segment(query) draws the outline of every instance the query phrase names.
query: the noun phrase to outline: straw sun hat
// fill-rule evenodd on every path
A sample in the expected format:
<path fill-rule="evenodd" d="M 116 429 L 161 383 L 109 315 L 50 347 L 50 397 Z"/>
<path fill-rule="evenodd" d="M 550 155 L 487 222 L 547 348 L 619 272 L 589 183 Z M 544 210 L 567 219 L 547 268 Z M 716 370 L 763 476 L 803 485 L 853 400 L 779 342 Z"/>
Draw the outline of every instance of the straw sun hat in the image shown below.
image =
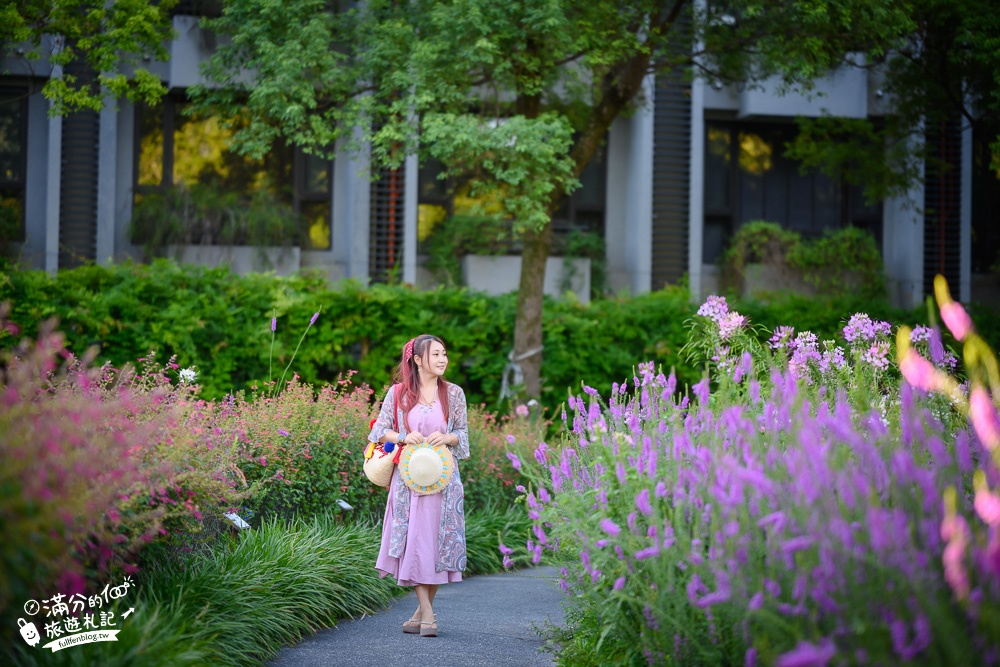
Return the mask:
<path fill-rule="evenodd" d="M 428 495 L 440 492 L 449 482 L 454 474 L 455 466 L 451 450 L 445 445 L 433 446 L 426 442 L 415 445 L 409 445 L 404 448 L 399 463 L 401 477 L 405 485 L 419 495 Z"/>

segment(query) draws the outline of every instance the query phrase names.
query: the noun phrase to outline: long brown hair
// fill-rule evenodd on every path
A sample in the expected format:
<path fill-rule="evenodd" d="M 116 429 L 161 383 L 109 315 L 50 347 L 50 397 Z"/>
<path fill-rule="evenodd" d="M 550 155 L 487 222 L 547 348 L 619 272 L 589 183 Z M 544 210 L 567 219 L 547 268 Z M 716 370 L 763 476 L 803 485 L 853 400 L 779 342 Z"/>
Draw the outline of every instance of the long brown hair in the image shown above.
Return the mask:
<path fill-rule="evenodd" d="M 419 402 L 420 393 L 419 374 L 415 359 L 418 355 L 422 360 L 425 366 L 428 362 L 430 345 L 434 342 L 440 343 L 444 348 L 444 342 L 439 338 L 430 334 L 421 334 L 405 344 L 402 351 L 400 364 L 393 371 L 393 381 L 400 387 L 396 397 L 397 406 L 403 410 L 404 423 L 409 432 L 408 415 L 409 410 Z M 447 382 L 438 377 L 438 396 L 445 419 L 449 417 L 449 408 L 447 392 Z"/>

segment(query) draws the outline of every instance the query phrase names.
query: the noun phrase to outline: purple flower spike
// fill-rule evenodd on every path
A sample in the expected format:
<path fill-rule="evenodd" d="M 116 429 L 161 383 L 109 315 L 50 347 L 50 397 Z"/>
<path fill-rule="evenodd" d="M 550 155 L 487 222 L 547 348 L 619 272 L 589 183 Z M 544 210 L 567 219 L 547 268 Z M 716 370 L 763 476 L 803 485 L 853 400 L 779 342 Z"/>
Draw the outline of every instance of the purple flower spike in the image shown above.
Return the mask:
<path fill-rule="evenodd" d="M 615 537 L 620 534 L 621 528 L 614 522 L 610 519 L 606 518 L 601 520 L 600 524 L 600 528 L 611 537 Z"/>
<path fill-rule="evenodd" d="M 287 437 L 290 435 L 289 432 L 279 428 L 278 431 L 279 434 L 283 436 Z"/>
<path fill-rule="evenodd" d="M 775 667 L 825 667 L 834 656 L 836 652 L 835 646 L 831 640 L 825 638 L 818 647 L 808 642 L 802 642 L 793 650 L 778 657 Z"/>
<path fill-rule="evenodd" d="M 643 489 L 635 498 L 635 504 L 638 510 L 643 514 L 647 516 L 651 515 L 653 512 L 653 508 L 650 502 L 650 495 L 648 489 Z"/>
<path fill-rule="evenodd" d="M 272 317 L 271 328 L 272 333 L 276 331 L 276 317 Z"/>
<path fill-rule="evenodd" d="M 624 586 L 627 579 L 623 576 L 617 578 L 613 586 L 613 590 L 621 590 Z"/>
<path fill-rule="evenodd" d="M 310 326 L 311 326 L 315 323 L 319 316 L 319 311 L 318 311 L 312 315 L 310 322 Z"/>

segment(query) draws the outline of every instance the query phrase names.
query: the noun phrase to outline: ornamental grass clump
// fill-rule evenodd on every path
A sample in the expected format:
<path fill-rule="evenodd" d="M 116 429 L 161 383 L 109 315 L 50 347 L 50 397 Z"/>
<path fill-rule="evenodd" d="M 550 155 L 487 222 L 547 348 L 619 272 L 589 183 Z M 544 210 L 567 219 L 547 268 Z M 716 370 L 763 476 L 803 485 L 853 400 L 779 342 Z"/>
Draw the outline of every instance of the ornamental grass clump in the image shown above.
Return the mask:
<path fill-rule="evenodd" d="M 565 439 L 555 447 L 542 442 L 520 468 L 532 483 L 524 495 L 534 532 L 526 546 L 536 563 L 550 554 L 563 567 L 561 584 L 573 597 L 570 629 L 562 636 L 564 664 L 814 665 L 841 664 L 987 664 L 999 655 L 996 516 L 997 469 L 990 457 L 990 442 L 1000 449 L 1000 423 L 992 399 L 981 400 L 983 417 L 968 427 L 959 393 L 949 393 L 945 401 L 898 379 L 888 325 L 857 314 L 846 323 L 842 341 L 821 342 L 783 327 L 762 342 L 748 321 L 715 297 L 702 306 L 688 353 L 705 352 L 712 375 L 680 395 L 674 378 L 641 363 L 637 376 L 615 388 L 605 402 L 591 387 L 567 403 Z M 942 366 L 949 365 L 931 333 L 914 343 L 934 348 Z M 896 344 L 905 351 L 911 334 L 904 329 Z"/>

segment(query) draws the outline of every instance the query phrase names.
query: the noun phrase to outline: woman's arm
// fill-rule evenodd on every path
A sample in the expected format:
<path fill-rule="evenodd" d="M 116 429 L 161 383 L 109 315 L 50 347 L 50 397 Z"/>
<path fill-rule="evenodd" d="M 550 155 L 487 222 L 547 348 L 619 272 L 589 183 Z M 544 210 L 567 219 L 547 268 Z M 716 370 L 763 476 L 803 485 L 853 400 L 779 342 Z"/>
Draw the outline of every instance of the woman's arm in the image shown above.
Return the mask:
<path fill-rule="evenodd" d="M 369 442 L 398 442 L 403 435 L 395 430 L 395 395 L 394 397 L 395 384 L 388 389 L 385 397 L 382 402 L 380 413 L 368 437 Z"/>

